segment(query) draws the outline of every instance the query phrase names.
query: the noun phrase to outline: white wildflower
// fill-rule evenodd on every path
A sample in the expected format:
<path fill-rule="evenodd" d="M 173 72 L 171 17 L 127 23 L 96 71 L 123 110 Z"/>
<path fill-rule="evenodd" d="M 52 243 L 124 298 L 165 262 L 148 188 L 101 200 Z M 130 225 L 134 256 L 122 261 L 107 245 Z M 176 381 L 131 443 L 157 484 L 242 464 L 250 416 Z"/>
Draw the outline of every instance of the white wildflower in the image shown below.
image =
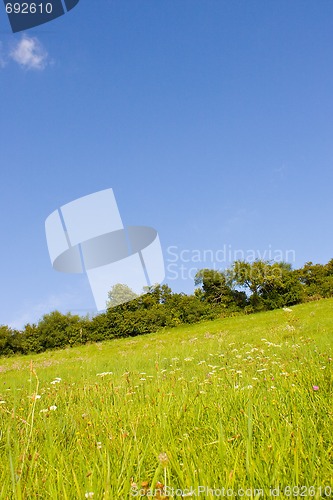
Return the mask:
<path fill-rule="evenodd" d="M 96 377 L 97 376 L 104 377 L 104 376 L 109 375 L 113 375 L 113 372 L 103 372 L 101 373 L 97 373 Z"/>
<path fill-rule="evenodd" d="M 35 394 L 31 395 L 33 396 L 29 396 L 32 400 L 36 400 L 41 398 L 41 395 Z"/>

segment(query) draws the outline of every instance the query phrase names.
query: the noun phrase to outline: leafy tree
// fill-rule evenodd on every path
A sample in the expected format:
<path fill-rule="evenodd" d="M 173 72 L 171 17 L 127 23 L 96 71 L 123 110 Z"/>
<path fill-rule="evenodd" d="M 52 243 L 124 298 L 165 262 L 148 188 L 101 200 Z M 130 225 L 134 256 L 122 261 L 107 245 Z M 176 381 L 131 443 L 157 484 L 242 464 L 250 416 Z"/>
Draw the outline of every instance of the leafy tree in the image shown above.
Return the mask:
<path fill-rule="evenodd" d="M 82 334 L 82 329 L 85 325 L 84 321 L 80 316 L 70 314 L 72 313 L 63 314 L 58 311 L 54 311 L 49 314 L 44 315 L 37 325 L 38 335 L 40 339 L 40 343 L 43 350 L 51 348 L 60 348 L 77 343 L 81 343 L 79 338 Z"/>
<path fill-rule="evenodd" d="M 253 310 L 268 309 L 273 309 L 302 302 L 302 288 L 299 281 L 297 273 L 293 271 L 289 263 L 281 262 L 273 262 L 258 260 L 251 263 L 243 261 L 236 261 L 229 273 L 230 280 L 237 285 L 243 287 L 250 293 L 249 302 Z"/>
<path fill-rule="evenodd" d="M 168 300 L 172 297 L 172 290 L 168 285 L 164 284 L 164 285 L 157 284 L 152 286 L 146 287 L 144 289 L 145 294 L 141 296 L 142 303 L 145 307 L 149 307 L 154 304 L 166 304 Z"/>
<path fill-rule="evenodd" d="M 196 297 L 208 302 L 213 305 L 218 305 L 224 308 L 235 309 L 245 307 L 246 303 L 246 294 L 236 289 L 229 277 L 228 273 L 209 269 L 205 269 L 198 271 L 195 277 L 195 286 L 201 285 L 202 289 L 202 293 L 198 292 L 196 293 Z"/>
<path fill-rule="evenodd" d="M 118 283 L 113 285 L 111 289 L 108 294 L 107 308 L 115 307 L 120 305 L 131 301 L 137 298 L 139 296 L 134 292 L 133 292 L 129 286 L 125 284 Z"/>
<path fill-rule="evenodd" d="M 221 272 L 215 270 L 209 269 L 202 269 L 196 273 L 194 282 L 196 286 L 201 285 L 203 293 L 203 298 L 208 302 L 216 304 L 220 303 L 229 304 L 232 300 L 232 289 L 228 286 L 226 276 Z"/>
<path fill-rule="evenodd" d="M 177 294 L 174 294 L 167 304 L 167 308 L 169 312 L 169 317 L 171 321 L 170 327 L 179 324 L 190 324 L 205 320 L 212 319 L 218 316 L 219 312 L 215 306 L 195 295 L 188 295 L 181 293 Z"/>
<path fill-rule="evenodd" d="M 31 324 L 27 323 L 24 327 L 22 334 L 22 342 L 24 350 L 24 353 L 41 352 L 44 350 L 39 333 L 38 328 L 36 324 Z"/>
<path fill-rule="evenodd" d="M 22 340 L 22 336 L 20 332 L 7 326 L 3 325 L 0 328 L 0 355 L 11 355 L 15 353 L 24 353 L 23 346 L 21 340 Z"/>
<path fill-rule="evenodd" d="M 326 265 L 318 264 L 314 264 L 311 262 L 307 262 L 304 267 L 298 270 L 299 279 L 303 286 L 304 294 L 306 300 L 317 298 L 317 299 L 331 297 L 333 296 L 333 258 Z"/>
<path fill-rule="evenodd" d="M 8 326 L 2 325 L 0 327 L 0 352 L 2 355 L 6 355 L 10 353 L 11 353 L 10 344 L 10 337 L 12 333 L 10 328 Z"/>

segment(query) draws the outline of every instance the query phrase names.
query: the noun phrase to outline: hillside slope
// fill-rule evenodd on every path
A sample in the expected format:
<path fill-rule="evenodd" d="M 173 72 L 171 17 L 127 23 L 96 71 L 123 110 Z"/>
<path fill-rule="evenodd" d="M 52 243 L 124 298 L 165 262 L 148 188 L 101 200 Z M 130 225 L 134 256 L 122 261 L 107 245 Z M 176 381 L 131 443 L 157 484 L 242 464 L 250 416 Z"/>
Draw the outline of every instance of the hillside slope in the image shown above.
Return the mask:
<path fill-rule="evenodd" d="M 0 365 L 1 473 L 0 498 L 58 498 L 79 499 L 84 497 L 122 499 L 143 496 L 159 482 L 158 491 L 151 491 L 151 498 L 180 498 L 182 492 L 205 498 L 215 498 L 225 488 L 239 495 L 243 489 L 251 499 L 270 495 L 271 488 L 279 488 L 281 498 L 288 497 L 287 487 L 314 488 L 312 498 L 321 498 L 333 491 L 332 400 L 333 376 L 332 364 L 333 324 L 333 299 L 297 305 L 293 308 L 184 326 L 154 334 L 28 356 L 2 359 Z"/>

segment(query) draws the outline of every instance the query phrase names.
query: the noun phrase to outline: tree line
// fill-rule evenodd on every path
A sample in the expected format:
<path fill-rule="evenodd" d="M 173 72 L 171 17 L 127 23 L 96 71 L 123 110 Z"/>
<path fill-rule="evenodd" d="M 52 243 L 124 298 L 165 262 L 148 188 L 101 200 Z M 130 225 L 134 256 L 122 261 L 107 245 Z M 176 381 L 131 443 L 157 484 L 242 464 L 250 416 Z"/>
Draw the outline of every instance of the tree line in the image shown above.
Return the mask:
<path fill-rule="evenodd" d="M 170 327 L 239 314 L 247 314 L 290 306 L 312 300 L 333 297 L 333 258 L 325 265 L 309 262 L 299 269 L 293 269 L 289 263 L 258 260 L 253 262 L 239 261 L 234 262 L 231 268 L 223 271 L 208 269 L 199 270 L 195 277 L 196 288 L 193 294 L 173 293 L 168 285 L 159 285 L 147 288 L 145 295 L 136 296 L 123 285 L 117 285 L 109 292 L 109 306 L 106 311 L 91 318 L 57 311 L 44 315 L 37 324 L 26 324 L 22 330 L 13 329 L 6 325 L 0 326 L 0 355 L 4 355 L 36 353 L 51 349 L 61 348 L 122 337 L 127 337 L 151 333 L 165 327 Z M 132 293 L 130 301 L 122 303 L 124 293 Z"/>

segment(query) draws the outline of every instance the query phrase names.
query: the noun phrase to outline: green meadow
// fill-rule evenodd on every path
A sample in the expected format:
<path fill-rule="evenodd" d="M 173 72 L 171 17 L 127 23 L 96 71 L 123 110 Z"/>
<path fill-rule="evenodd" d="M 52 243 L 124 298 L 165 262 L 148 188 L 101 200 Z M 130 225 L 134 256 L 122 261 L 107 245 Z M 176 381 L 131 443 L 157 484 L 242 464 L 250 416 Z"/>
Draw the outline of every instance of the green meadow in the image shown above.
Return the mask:
<path fill-rule="evenodd" d="M 0 499 L 7 499 L 78 499 L 185 498 L 328 498 L 333 496 L 333 407 L 332 400 L 333 378 L 333 299 L 297 305 L 289 309 L 228 318 L 165 330 L 152 334 L 115 340 L 28 356 L 0 358 Z"/>

